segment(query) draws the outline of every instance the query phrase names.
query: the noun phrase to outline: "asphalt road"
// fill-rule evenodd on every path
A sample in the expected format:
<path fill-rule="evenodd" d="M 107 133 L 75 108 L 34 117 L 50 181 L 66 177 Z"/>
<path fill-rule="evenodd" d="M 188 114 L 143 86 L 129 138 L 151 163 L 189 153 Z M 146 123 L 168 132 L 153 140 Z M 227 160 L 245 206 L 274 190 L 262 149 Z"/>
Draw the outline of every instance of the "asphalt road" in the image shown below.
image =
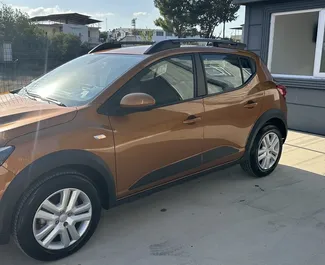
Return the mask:
<path fill-rule="evenodd" d="M 238 166 L 214 173 L 168 189 L 155 194 L 121 206 L 104 213 L 99 228 L 94 236 L 86 246 L 76 254 L 66 259 L 49 264 L 58 265 L 104 265 L 109 264 L 118 265 L 122 264 L 143 265 L 175 265 L 247 265 L 323 265 L 325 260 L 325 138 L 291 132 L 279 168 L 269 178 L 255 179 L 244 174 Z M 20 252 L 13 244 L 0 247 L 1 265 L 26 265 L 45 264 L 31 259 Z"/>

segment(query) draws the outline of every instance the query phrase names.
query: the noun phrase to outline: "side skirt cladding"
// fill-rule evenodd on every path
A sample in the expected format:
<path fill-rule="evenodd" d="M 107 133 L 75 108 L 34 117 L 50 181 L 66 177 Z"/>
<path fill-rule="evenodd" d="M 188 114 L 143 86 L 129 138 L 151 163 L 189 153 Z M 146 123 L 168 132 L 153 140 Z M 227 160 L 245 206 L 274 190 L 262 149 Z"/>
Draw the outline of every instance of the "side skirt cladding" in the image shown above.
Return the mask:
<path fill-rule="evenodd" d="M 239 150 L 232 147 L 227 146 L 223 146 L 208 151 L 202 154 L 199 154 L 194 156 L 177 162 L 162 168 L 156 170 L 144 176 L 132 186 L 131 186 L 129 190 L 132 190 L 149 185 L 158 181 L 172 176 L 183 172 L 189 170 L 197 168 L 204 164 L 214 161 L 233 154 L 237 153 Z"/>

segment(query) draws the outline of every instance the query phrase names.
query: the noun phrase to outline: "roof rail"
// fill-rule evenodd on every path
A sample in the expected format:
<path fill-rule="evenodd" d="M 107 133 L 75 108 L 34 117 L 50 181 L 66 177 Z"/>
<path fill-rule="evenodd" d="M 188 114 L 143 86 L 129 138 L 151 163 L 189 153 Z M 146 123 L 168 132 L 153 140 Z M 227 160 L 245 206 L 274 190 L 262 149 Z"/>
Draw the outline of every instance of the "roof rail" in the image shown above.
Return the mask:
<path fill-rule="evenodd" d="M 154 42 L 142 41 L 124 41 L 120 42 L 108 42 L 100 44 L 88 52 L 88 54 L 92 54 L 93 53 L 102 51 L 112 49 L 116 49 L 124 47 L 126 45 L 150 45 L 154 44 Z"/>
<path fill-rule="evenodd" d="M 213 39 L 205 38 L 181 38 L 177 39 L 169 39 L 158 42 L 152 45 L 145 53 L 146 54 L 151 54 L 156 53 L 161 51 L 175 48 L 179 48 L 181 47 L 181 43 L 197 43 L 202 42 L 207 43 L 207 47 L 210 44 L 215 47 L 229 48 L 240 49 L 245 49 L 246 45 L 243 43 L 236 42 L 228 40 Z"/>

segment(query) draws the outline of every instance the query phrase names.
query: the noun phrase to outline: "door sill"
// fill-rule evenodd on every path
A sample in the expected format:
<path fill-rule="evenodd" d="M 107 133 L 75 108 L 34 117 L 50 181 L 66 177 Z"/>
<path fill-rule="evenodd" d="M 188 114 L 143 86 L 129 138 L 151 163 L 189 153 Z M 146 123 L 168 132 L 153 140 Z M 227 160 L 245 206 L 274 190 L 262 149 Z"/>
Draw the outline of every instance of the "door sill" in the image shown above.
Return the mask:
<path fill-rule="evenodd" d="M 152 188 L 127 196 L 117 200 L 115 204 L 111 207 L 115 207 L 122 204 L 136 200 L 143 197 L 148 196 L 152 194 L 168 188 L 185 182 L 190 181 L 195 179 L 213 172 L 217 171 L 230 167 L 234 166 L 240 163 L 243 159 L 244 158 L 240 158 L 240 159 L 217 166 L 210 168 L 182 177 L 181 178 L 164 183 Z"/>

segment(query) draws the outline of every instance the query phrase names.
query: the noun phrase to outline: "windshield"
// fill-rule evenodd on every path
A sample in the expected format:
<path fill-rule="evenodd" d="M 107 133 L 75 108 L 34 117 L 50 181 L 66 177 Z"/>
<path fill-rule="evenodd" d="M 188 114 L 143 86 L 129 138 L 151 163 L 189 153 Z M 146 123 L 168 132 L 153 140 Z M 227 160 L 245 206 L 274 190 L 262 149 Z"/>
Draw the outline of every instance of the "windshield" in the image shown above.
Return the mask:
<path fill-rule="evenodd" d="M 20 95 L 32 94 L 44 98 L 49 98 L 58 101 L 67 106 L 80 106 L 88 103 L 97 96 L 117 79 L 127 71 L 145 58 L 144 55 L 103 54 L 89 54 L 71 61 L 57 68 L 36 80 L 34 81 L 19 92 Z"/>

